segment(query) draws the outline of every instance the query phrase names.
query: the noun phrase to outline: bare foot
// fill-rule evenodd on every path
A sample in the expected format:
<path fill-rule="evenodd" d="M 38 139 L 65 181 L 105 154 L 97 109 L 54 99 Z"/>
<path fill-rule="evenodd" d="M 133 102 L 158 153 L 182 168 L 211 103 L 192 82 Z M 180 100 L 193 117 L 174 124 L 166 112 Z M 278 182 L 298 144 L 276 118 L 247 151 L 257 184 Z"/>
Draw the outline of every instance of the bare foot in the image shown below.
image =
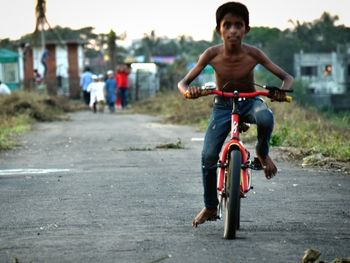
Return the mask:
<path fill-rule="evenodd" d="M 217 209 L 215 208 L 203 208 L 193 220 L 192 222 L 192 226 L 194 227 L 198 227 L 199 224 L 203 224 L 205 221 L 209 221 L 216 220 L 217 218 Z"/>
<path fill-rule="evenodd" d="M 264 157 L 264 158 L 258 155 L 259 161 L 260 161 L 262 166 L 264 170 L 265 176 L 267 179 L 271 179 L 273 177 L 277 174 L 277 168 L 269 156 Z"/>

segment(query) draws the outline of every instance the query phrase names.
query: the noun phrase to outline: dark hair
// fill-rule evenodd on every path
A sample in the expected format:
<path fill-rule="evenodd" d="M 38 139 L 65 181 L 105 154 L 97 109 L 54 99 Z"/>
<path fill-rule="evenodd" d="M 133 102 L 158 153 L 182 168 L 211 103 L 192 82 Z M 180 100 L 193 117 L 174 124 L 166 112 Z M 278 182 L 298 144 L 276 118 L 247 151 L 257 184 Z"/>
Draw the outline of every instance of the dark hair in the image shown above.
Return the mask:
<path fill-rule="evenodd" d="M 240 17 L 244 20 L 245 24 L 246 27 L 249 28 L 249 12 L 247 8 L 244 4 L 237 2 L 228 2 L 224 4 L 220 6 L 219 6 L 216 12 L 216 29 L 218 33 L 220 29 L 220 23 L 224 16 L 229 13 Z"/>

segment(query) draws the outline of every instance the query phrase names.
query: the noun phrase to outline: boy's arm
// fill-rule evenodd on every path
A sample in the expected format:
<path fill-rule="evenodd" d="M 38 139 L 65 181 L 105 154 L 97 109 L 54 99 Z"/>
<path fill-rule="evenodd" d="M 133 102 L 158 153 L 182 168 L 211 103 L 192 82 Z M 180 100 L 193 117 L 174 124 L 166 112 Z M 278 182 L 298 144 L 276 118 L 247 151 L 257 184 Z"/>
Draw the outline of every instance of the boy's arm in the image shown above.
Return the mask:
<path fill-rule="evenodd" d="M 190 98 L 198 98 L 200 95 L 200 87 L 189 87 L 189 86 L 193 80 L 197 77 L 208 63 L 209 63 L 210 59 L 210 54 L 209 56 L 210 51 L 207 49 L 199 58 L 196 64 L 186 75 L 178 84 L 178 88 L 182 95 L 183 94 L 187 91 L 190 93 Z"/>
<path fill-rule="evenodd" d="M 259 63 L 262 65 L 268 70 L 280 79 L 282 80 L 282 82 L 281 89 L 284 90 L 288 91 L 292 89 L 292 85 L 294 80 L 292 76 L 286 72 L 284 70 L 274 63 L 260 50 L 258 51 Z"/>

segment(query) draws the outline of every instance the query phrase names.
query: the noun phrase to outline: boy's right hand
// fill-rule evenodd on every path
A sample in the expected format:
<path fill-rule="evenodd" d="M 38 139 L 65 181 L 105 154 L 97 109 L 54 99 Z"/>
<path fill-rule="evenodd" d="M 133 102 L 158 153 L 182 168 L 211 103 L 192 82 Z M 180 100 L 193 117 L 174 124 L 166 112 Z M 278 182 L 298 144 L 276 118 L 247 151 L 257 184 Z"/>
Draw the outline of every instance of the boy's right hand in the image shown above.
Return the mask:
<path fill-rule="evenodd" d="M 187 91 L 184 93 L 184 97 L 188 99 L 195 99 L 201 96 L 201 88 L 199 87 L 198 87 L 193 86 L 189 87 Z"/>

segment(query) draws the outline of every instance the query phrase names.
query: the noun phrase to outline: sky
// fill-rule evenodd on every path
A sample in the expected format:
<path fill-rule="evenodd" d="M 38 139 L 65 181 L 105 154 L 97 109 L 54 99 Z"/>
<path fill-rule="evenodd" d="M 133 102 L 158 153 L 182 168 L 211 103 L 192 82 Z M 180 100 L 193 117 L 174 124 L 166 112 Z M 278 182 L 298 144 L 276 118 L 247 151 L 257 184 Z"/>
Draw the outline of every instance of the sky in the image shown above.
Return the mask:
<path fill-rule="evenodd" d="M 90 26 L 95 28 L 95 33 L 107 33 L 112 29 L 120 36 L 123 32 L 127 33 L 126 42 L 130 43 L 134 39 L 141 39 L 145 33 L 150 33 L 153 29 L 157 36 L 165 36 L 172 38 L 182 35 L 192 36 L 196 40 L 210 40 L 215 26 L 215 12 L 218 6 L 226 2 L 221 0 L 113 0 L 47 0 L 47 18 L 52 27 L 58 25 L 75 29 Z M 343 24 L 350 28 L 350 0 L 239 0 L 248 7 L 250 15 L 250 26 L 259 26 L 276 27 L 282 30 L 293 27 L 289 20 L 304 22 L 310 22 L 321 17 L 322 13 L 326 11 L 333 15 L 339 16 L 338 25 Z M 1 9 L 0 22 L 0 39 L 8 38 L 15 40 L 26 34 L 34 31 L 35 23 L 35 11 L 36 0 L 0 0 Z"/>

